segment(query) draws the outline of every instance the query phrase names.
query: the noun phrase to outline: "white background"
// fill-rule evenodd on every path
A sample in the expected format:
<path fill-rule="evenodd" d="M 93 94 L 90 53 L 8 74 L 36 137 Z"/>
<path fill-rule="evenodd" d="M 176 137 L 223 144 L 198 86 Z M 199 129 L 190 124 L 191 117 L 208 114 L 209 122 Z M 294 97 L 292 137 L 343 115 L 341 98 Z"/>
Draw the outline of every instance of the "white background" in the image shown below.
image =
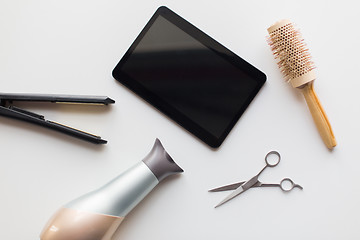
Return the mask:
<path fill-rule="evenodd" d="M 100 135 L 109 141 L 107 145 L 98 146 L 29 124 L 0 117 L 0 190 L 0 239 L 14 240 L 37 239 L 46 221 L 60 206 L 77 197 L 102 185 L 142 159 L 150 150 L 156 137 L 160 138 L 167 151 L 186 172 L 162 183 L 127 217 L 118 230 L 116 239 L 266 239 L 360 239 L 360 182 L 359 135 L 360 131 L 359 26 L 360 18 L 357 1 L 237 1 L 170 1 L 14 0 L 10 1 L 0 0 L 0 74 L 1 92 L 51 93 L 97 95 L 107 95 L 116 100 L 116 104 L 110 107 L 25 104 L 21 106 L 43 114 L 49 119 Z M 110 73 L 155 11 L 160 5 L 165 5 L 243 58 L 267 74 L 267 81 L 218 151 L 211 149 L 140 98 L 115 81 Z M 316 91 L 330 120 L 339 145 L 331 153 L 323 144 L 300 92 L 284 82 L 266 40 L 267 28 L 276 21 L 289 17 L 301 29 L 317 67 Z M 212 208 L 228 193 L 207 193 L 208 188 L 251 178 L 264 166 L 264 155 L 271 150 L 279 150 L 283 159 L 278 167 L 266 170 L 259 180 L 275 183 L 288 176 L 304 187 L 303 191 L 297 189 L 287 194 L 275 188 L 253 189 L 217 209 Z"/>

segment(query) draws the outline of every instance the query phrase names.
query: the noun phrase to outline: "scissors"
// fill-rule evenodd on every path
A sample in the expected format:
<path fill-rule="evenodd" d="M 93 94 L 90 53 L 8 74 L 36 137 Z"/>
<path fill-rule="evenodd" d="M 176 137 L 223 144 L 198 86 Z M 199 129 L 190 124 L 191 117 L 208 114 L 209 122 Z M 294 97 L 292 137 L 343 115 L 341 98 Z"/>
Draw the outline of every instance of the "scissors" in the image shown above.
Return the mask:
<path fill-rule="evenodd" d="M 214 207 L 216 208 L 220 206 L 253 187 L 279 187 L 283 192 L 288 192 L 295 188 L 304 189 L 299 185 L 294 183 L 290 178 L 286 178 L 282 179 L 280 183 L 276 184 L 268 184 L 260 182 L 258 179 L 261 173 L 268 167 L 273 167 L 277 166 L 280 162 L 281 157 L 278 151 L 270 151 L 265 157 L 266 166 L 256 175 L 249 180 L 231 184 L 216 188 L 209 190 L 209 192 L 218 192 L 222 191 L 235 190 L 230 194 L 218 204 Z M 274 164 L 270 162 L 270 157 L 275 157 L 276 160 Z"/>

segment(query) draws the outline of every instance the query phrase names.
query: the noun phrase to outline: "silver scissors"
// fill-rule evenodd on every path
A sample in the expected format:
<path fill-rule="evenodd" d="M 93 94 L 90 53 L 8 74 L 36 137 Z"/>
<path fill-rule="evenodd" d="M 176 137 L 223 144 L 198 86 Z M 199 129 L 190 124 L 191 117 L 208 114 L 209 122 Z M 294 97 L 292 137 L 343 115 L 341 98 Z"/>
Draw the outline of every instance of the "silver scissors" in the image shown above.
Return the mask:
<path fill-rule="evenodd" d="M 216 188 L 209 190 L 209 192 L 218 192 L 222 191 L 235 190 L 218 204 L 215 207 L 215 208 L 220 206 L 253 187 L 279 187 L 283 192 L 288 192 L 295 188 L 304 189 L 299 185 L 294 183 L 290 178 L 283 178 L 279 184 L 268 184 L 260 182 L 258 179 L 261 173 L 268 167 L 273 167 L 277 166 L 280 162 L 281 156 L 277 151 L 270 151 L 265 157 L 266 166 L 256 175 L 249 180 L 231 184 Z M 277 162 L 273 163 L 270 163 L 270 156 L 275 156 Z"/>

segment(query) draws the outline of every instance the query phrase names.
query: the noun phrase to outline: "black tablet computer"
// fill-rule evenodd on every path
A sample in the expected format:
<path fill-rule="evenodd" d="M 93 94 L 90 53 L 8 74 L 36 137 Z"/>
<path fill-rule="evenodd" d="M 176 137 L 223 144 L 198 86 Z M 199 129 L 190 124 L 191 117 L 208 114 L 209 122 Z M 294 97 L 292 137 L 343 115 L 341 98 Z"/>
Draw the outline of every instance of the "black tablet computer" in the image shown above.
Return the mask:
<path fill-rule="evenodd" d="M 166 7 L 160 7 L 152 17 L 117 65 L 113 71 L 113 77 L 210 146 L 214 148 L 219 147 L 235 124 L 263 85 L 266 79 L 266 75 L 175 13 Z"/>

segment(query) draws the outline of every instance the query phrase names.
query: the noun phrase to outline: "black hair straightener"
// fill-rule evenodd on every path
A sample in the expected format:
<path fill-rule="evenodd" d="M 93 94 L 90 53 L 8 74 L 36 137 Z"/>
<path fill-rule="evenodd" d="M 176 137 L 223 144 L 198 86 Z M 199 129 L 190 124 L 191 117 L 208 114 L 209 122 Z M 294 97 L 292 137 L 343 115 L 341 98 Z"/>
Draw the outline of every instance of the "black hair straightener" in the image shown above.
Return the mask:
<path fill-rule="evenodd" d="M 69 135 L 92 143 L 99 144 L 104 144 L 108 142 L 99 136 L 98 136 L 52 121 L 46 120 L 44 116 L 13 106 L 13 102 L 18 101 L 41 102 L 64 103 L 87 104 L 106 105 L 115 103 L 115 101 L 105 96 L 99 96 L 63 95 L 41 94 L 18 94 L 0 93 L 0 115 L 24 121 L 35 124 L 58 131 Z"/>

